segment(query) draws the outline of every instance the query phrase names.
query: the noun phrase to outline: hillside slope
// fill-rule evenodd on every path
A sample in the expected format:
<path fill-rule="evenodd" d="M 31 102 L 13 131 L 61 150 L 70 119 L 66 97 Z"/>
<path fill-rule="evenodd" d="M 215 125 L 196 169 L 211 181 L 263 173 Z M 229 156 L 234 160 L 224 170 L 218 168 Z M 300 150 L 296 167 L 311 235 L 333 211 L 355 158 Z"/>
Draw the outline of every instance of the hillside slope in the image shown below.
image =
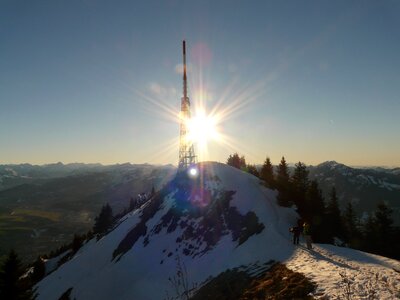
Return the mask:
<path fill-rule="evenodd" d="M 314 280 L 321 284 L 317 290 L 317 296 L 324 295 L 326 287 L 327 293 L 334 293 L 330 280 L 318 280 L 321 269 L 319 263 L 333 260 L 327 255 L 320 254 L 323 247 L 318 247 L 316 252 L 309 253 L 302 248 L 295 248 L 291 243 L 288 228 L 296 223 L 297 215 L 292 209 L 279 207 L 276 203 L 276 193 L 263 187 L 258 178 L 228 166 L 216 163 L 204 163 L 199 166 L 200 172 L 198 177 L 192 178 L 185 176 L 177 177 L 167 185 L 153 198 L 139 209 L 125 216 L 111 232 L 98 241 L 92 240 L 82 247 L 73 258 L 41 281 L 37 286 L 39 295 L 38 299 L 57 299 L 68 291 L 72 299 L 165 299 L 167 294 L 174 295 L 174 287 L 170 279 L 177 275 L 177 259 L 187 272 L 188 285 L 200 284 L 226 270 L 246 266 L 251 266 L 256 269 L 275 261 L 280 261 L 310 277 L 314 274 Z M 376 259 L 382 271 L 396 279 L 396 273 L 393 268 L 400 268 L 394 261 L 380 262 Z M 400 287 L 398 277 L 396 281 L 390 281 L 394 290 Z M 337 274 L 339 270 L 327 265 L 326 270 Z M 341 268 L 348 268 L 345 264 L 337 265 Z M 336 247 L 328 249 L 335 252 Z"/>

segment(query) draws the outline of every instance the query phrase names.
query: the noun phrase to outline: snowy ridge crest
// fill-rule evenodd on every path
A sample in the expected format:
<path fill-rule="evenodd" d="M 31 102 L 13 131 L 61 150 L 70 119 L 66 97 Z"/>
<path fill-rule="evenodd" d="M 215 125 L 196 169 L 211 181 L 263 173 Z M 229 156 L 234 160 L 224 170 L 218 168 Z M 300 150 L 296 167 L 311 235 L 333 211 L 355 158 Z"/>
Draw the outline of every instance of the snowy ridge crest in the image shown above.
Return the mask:
<path fill-rule="evenodd" d="M 142 211 L 140 215 L 140 222 L 130 230 L 114 251 L 113 258 L 118 260 L 135 245 L 141 236 L 143 247 L 147 247 L 152 239 L 156 239 L 158 234 L 176 234 L 175 245 L 171 250 L 164 249 L 160 265 L 167 258 L 180 253 L 193 258 L 203 255 L 214 248 L 223 236 L 230 235 L 236 246 L 243 244 L 248 238 L 255 234 L 259 234 L 265 228 L 264 224 L 259 222 L 257 215 L 252 211 L 242 214 L 231 204 L 236 191 L 226 190 L 221 186 L 219 177 L 211 174 L 200 165 L 200 176 L 196 178 L 189 178 L 185 174 L 178 176 L 159 192 Z M 148 226 L 149 221 L 154 218 L 157 212 L 165 211 L 152 227 Z"/>

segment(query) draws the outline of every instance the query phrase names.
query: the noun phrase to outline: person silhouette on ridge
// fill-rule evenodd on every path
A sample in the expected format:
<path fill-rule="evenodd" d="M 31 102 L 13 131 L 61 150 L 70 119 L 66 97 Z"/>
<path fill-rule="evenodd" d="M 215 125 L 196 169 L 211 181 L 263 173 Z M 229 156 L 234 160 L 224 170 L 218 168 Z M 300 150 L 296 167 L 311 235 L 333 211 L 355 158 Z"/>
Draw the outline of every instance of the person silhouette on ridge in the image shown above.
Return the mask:
<path fill-rule="evenodd" d="M 297 226 L 293 227 L 292 228 L 291 226 L 290 231 L 293 235 L 293 243 L 294 245 L 298 245 L 299 243 L 299 239 L 301 231 L 301 227 Z"/>
<path fill-rule="evenodd" d="M 310 224 L 308 222 L 304 222 L 303 227 L 303 234 L 306 242 L 307 248 L 307 249 L 311 250 L 312 248 L 311 230 Z"/>

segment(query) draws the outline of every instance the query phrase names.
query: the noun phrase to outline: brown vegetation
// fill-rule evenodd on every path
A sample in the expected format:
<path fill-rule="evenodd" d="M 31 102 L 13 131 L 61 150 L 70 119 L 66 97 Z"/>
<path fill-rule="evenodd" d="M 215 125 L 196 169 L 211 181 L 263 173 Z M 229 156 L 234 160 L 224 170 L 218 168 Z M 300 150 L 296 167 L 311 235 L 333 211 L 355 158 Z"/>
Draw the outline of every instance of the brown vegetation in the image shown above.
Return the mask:
<path fill-rule="evenodd" d="M 190 299 L 194 300 L 207 299 L 221 300 L 236 299 L 244 300 L 287 299 L 314 299 L 309 294 L 315 290 L 316 285 L 310 281 L 303 275 L 299 273 L 291 271 L 282 264 L 276 263 L 270 269 L 259 274 L 254 278 L 247 272 L 236 269 L 226 271 L 209 281 L 198 290 L 195 296 Z"/>

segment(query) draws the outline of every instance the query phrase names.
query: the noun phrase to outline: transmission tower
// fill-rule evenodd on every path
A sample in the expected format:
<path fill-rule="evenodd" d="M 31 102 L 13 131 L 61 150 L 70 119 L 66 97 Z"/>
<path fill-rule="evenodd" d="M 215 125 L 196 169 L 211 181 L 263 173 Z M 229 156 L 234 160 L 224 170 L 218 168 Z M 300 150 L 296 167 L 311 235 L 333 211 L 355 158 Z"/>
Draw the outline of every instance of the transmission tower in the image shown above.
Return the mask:
<path fill-rule="evenodd" d="M 190 108 L 190 103 L 189 98 L 187 95 L 187 86 L 186 63 L 186 44 L 184 39 L 183 44 L 183 97 L 181 98 L 180 127 L 180 136 L 179 157 L 179 161 L 178 168 L 181 170 L 187 169 L 187 168 L 196 163 L 196 156 L 194 150 L 193 142 L 188 139 L 188 128 L 187 124 L 191 117 Z"/>

